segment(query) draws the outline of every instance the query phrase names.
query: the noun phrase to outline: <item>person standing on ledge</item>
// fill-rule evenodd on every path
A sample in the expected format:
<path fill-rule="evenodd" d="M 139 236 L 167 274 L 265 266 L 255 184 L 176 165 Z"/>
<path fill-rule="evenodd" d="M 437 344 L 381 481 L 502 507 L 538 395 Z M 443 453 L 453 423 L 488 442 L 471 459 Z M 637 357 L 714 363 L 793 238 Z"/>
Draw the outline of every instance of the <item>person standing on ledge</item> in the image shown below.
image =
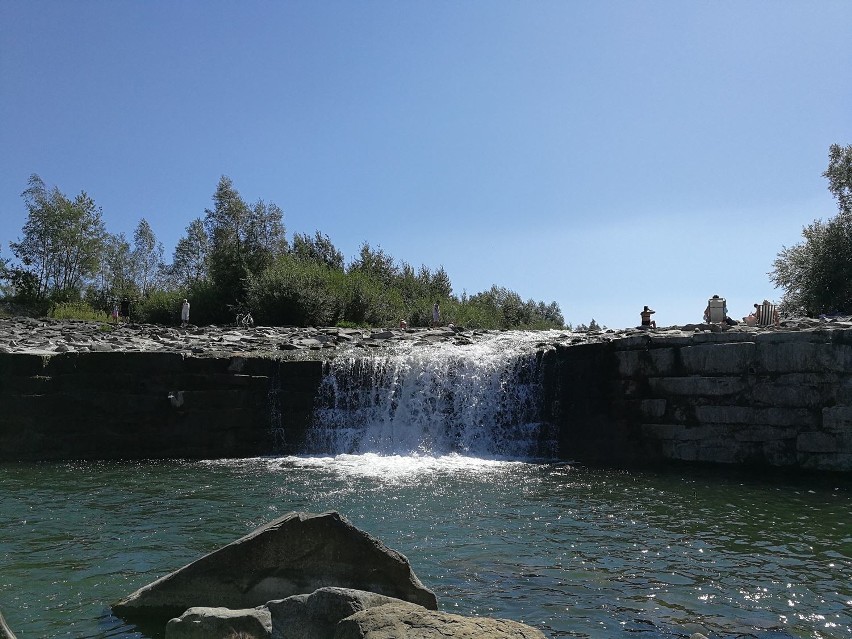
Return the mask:
<path fill-rule="evenodd" d="M 651 315 L 655 313 L 655 311 L 651 309 L 646 305 L 645 305 L 643 310 L 640 314 L 641 320 L 641 327 L 646 328 L 656 328 L 656 322 L 651 319 Z"/>
<path fill-rule="evenodd" d="M 183 302 L 181 312 L 181 317 L 182 327 L 186 327 L 189 321 L 190 305 L 187 299 L 183 299 Z"/>
<path fill-rule="evenodd" d="M 440 324 L 441 317 L 439 303 L 440 302 L 436 301 L 433 307 L 432 314 L 432 327 L 438 327 Z"/>

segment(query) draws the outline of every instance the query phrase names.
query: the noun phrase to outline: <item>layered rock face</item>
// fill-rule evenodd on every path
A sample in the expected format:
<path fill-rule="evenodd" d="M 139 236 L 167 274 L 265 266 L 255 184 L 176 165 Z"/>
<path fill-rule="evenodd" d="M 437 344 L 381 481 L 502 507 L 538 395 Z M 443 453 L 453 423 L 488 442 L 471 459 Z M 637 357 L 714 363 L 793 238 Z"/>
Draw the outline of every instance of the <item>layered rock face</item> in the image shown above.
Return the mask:
<path fill-rule="evenodd" d="M 413 345 L 447 341 L 463 349 L 488 333 L 458 330 L 255 329 L 251 332 L 211 327 L 189 331 L 161 327 L 125 326 L 106 332 L 89 325 L 0 320 L 0 460 L 183 458 L 237 457 L 299 452 L 311 418 L 325 360 L 343 349 L 367 353 L 408 340 Z M 675 461 L 791 467 L 821 470 L 852 471 L 852 323 L 808 321 L 778 329 L 735 328 L 727 331 L 711 324 L 646 331 L 551 333 L 540 345 L 546 380 L 542 414 L 558 427 L 560 458 L 616 464 Z"/>
<path fill-rule="evenodd" d="M 562 382 L 561 390 L 562 452 L 603 461 L 657 461 L 670 460 L 841 471 L 852 471 L 852 329 L 754 332 L 699 332 L 692 335 L 644 334 L 595 345 L 556 350 L 554 366 Z"/>

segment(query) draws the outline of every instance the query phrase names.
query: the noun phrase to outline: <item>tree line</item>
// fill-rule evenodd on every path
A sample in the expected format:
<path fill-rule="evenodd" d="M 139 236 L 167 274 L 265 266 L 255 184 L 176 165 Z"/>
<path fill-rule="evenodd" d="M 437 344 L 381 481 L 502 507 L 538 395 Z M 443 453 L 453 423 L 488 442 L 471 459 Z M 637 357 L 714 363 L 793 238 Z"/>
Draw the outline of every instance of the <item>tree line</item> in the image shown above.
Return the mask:
<path fill-rule="evenodd" d="M 28 213 L 20 239 L 8 243 L 15 260 L 0 257 L 0 283 L 5 300 L 29 312 L 43 315 L 68 305 L 106 314 L 121 300 L 131 300 L 133 318 L 138 321 L 167 324 L 177 323 L 182 298 L 191 299 L 194 324 L 229 324 L 238 310 L 250 309 L 257 323 L 268 325 L 335 325 L 390 326 L 404 320 L 410 326 L 429 326 L 432 306 L 439 301 L 444 322 L 480 329 L 563 328 L 565 322 L 558 304 L 524 300 L 516 292 L 496 285 L 478 294 L 455 296 L 449 276 L 443 268 L 413 267 L 364 241 L 357 256 L 347 264 L 342 253 L 324 233 L 286 235 L 282 211 L 275 203 L 244 201 L 228 176 L 221 177 L 205 214 L 191 221 L 176 244 L 170 263 L 149 222 L 141 218 L 131 238 L 106 231 L 102 211 L 85 191 L 72 199 L 33 174 L 22 196 Z"/>

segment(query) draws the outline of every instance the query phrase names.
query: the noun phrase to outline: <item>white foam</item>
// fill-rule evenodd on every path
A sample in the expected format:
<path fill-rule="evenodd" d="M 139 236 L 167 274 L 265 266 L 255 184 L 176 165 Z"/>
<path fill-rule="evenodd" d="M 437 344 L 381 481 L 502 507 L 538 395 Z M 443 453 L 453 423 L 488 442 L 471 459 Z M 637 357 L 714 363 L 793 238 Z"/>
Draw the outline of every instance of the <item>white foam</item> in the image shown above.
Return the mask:
<path fill-rule="evenodd" d="M 312 427 L 308 434 L 306 452 L 313 454 L 374 453 L 385 456 L 441 457 L 450 454 L 491 458 L 520 458 L 552 456 L 553 439 L 551 425 L 541 421 L 541 379 L 536 347 L 550 338 L 549 332 L 508 332 L 493 334 L 467 346 L 442 343 L 433 345 L 402 345 L 395 349 L 367 355 L 355 354 L 340 356 L 327 363 Z"/>

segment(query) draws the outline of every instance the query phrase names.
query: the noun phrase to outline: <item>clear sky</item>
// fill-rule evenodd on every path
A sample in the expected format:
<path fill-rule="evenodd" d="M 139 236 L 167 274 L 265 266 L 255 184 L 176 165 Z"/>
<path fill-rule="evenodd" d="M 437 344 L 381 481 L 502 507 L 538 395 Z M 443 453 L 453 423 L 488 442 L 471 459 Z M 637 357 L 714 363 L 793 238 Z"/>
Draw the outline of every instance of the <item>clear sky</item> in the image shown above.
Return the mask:
<path fill-rule="evenodd" d="M 71 197 L 84 189 L 102 209 L 107 231 L 129 235 L 144 216 L 166 249 L 167 260 L 192 219 L 203 216 L 221 175 L 229 176 L 246 201 L 273 201 L 283 209 L 288 234 L 325 232 L 350 261 L 363 241 L 413 265 L 445 266 L 457 294 L 478 292 L 498 283 L 534 300 L 557 301 L 570 324 L 598 322 L 614 328 L 636 325 L 643 304 L 651 305 L 661 326 L 699 321 L 709 295 L 724 295 L 734 318 L 746 314 L 754 301 L 781 298 L 767 276 L 780 247 L 800 242 L 802 226 L 837 212 L 823 176 L 831 143 L 852 144 L 852 1 L 792 1 L 424 0 L 307 1 L 211 0 L 0 0 L 0 256 L 11 257 L 8 242 L 19 238 L 27 214 L 21 195 L 32 172 Z"/>

